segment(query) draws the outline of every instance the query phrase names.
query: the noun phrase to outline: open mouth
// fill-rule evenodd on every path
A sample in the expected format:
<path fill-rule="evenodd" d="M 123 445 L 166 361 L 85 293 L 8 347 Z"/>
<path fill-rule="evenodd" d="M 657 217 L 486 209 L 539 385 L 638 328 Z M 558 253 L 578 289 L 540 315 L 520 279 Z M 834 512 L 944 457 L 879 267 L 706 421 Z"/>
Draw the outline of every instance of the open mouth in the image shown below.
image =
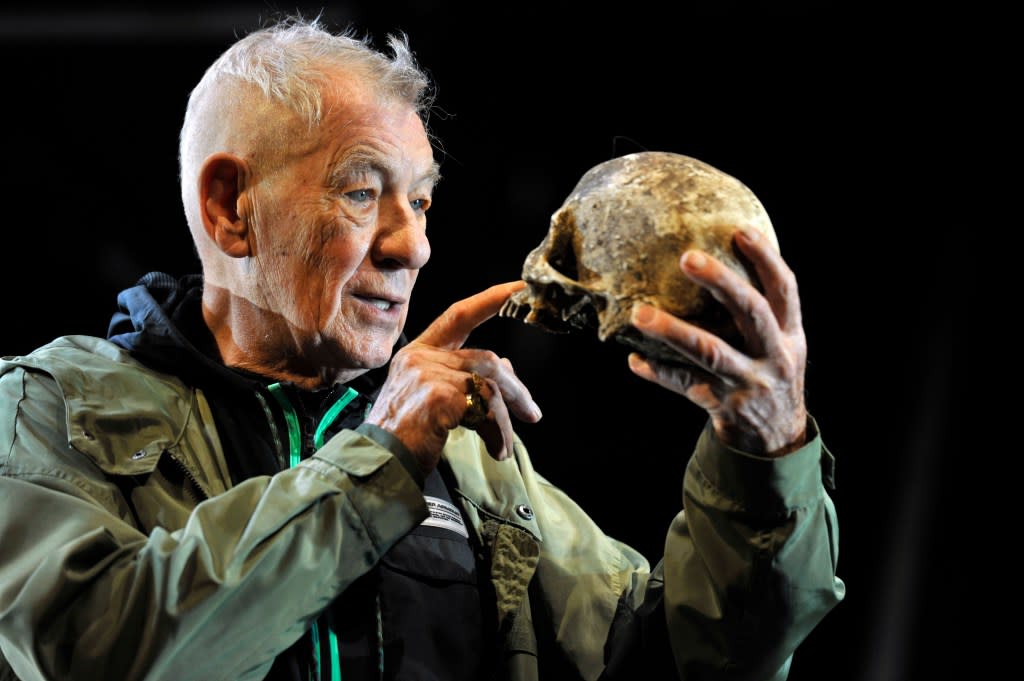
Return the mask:
<path fill-rule="evenodd" d="M 382 311 L 387 311 L 399 304 L 397 301 L 366 295 L 354 294 L 354 297 L 363 302 L 373 306 Z"/>

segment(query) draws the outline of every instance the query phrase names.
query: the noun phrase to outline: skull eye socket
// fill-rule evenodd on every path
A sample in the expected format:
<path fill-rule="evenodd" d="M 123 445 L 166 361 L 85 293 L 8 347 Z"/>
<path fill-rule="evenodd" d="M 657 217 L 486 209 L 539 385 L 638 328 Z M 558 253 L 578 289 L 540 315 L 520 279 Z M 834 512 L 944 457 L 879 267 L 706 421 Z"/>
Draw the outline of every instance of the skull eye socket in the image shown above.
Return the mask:
<path fill-rule="evenodd" d="M 574 217 L 570 211 L 562 210 L 555 215 L 549 232 L 550 244 L 547 254 L 548 265 L 561 275 L 573 281 L 579 281 L 579 271 L 575 243 L 578 233 Z"/>
<path fill-rule="evenodd" d="M 572 243 L 567 237 L 556 251 L 548 261 L 554 269 L 564 276 L 574 281 L 578 281 L 579 277 L 578 272 L 578 264 L 576 254 Z"/>

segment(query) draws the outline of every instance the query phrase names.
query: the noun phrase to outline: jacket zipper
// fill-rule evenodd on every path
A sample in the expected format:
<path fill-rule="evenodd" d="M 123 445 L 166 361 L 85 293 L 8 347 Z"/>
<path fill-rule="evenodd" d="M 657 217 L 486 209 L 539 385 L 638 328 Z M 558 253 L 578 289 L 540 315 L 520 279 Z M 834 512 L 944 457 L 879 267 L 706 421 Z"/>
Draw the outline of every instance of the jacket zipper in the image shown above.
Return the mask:
<path fill-rule="evenodd" d="M 171 454 L 170 457 L 192 483 L 200 498 L 200 501 L 208 500 L 210 497 L 199 483 L 197 479 L 188 466 L 173 454 Z"/>
<path fill-rule="evenodd" d="M 350 387 L 342 396 L 338 398 L 324 414 L 312 434 L 312 438 L 307 434 L 304 438 L 298 415 L 280 382 L 267 386 L 268 390 L 283 410 L 288 431 L 288 468 L 297 466 L 301 461 L 305 452 L 313 453 L 323 446 L 328 428 L 333 424 L 345 407 L 360 394 Z M 331 613 L 328 608 L 327 615 L 330 669 L 330 681 L 341 681 L 339 646 L 334 629 L 331 625 Z M 317 662 L 315 676 L 311 671 L 310 678 L 320 679 L 320 645 L 318 628 L 314 620 L 312 635 L 314 646 L 314 658 Z M 377 605 L 379 654 L 381 678 L 383 677 L 383 639 L 379 626 L 380 618 L 379 599 L 378 595 Z M 269 419 L 278 445 L 277 429 L 268 406 L 262 396 L 257 393 Z"/>

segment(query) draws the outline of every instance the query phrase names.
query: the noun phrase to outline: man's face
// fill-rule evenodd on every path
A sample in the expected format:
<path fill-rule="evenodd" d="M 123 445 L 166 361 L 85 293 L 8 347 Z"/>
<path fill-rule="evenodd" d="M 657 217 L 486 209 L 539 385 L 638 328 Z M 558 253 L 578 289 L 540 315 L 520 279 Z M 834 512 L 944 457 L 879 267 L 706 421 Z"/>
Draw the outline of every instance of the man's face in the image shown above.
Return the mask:
<path fill-rule="evenodd" d="M 385 364 L 403 328 L 416 276 L 430 256 L 425 217 L 438 174 L 429 141 L 419 116 L 407 104 L 382 103 L 358 87 L 342 84 L 337 93 L 325 96 L 325 118 L 320 128 L 309 133 L 299 127 L 297 138 L 269 155 L 273 160 L 262 165 L 249 193 L 254 252 L 252 258 L 254 279 L 266 287 L 259 298 L 287 323 L 275 325 L 279 333 L 291 334 L 293 338 L 278 338 L 270 342 L 297 350 L 303 361 L 348 375 Z"/>

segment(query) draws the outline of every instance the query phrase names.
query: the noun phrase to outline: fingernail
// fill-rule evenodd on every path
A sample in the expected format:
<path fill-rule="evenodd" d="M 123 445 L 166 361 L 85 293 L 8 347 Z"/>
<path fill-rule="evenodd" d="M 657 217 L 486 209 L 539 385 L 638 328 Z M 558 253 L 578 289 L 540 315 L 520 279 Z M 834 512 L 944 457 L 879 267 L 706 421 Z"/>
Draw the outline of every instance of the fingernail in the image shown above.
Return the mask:
<path fill-rule="evenodd" d="M 640 324 L 641 325 L 650 322 L 654 316 L 654 309 L 648 305 L 642 304 L 637 304 L 632 308 L 631 315 L 631 320 L 634 325 Z"/>
<path fill-rule="evenodd" d="M 543 415 L 541 410 L 537 404 L 533 402 L 532 408 L 532 412 L 535 420 L 540 420 Z"/>
<path fill-rule="evenodd" d="M 750 243 L 756 243 L 760 238 L 760 233 L 754 229 L 746 228 L 739 232 L 740 236 Z"/>
<path fill-rule="evenodd" d="M 707 263 L 707 259 L 705 255 L 699 252 L 693 251 L 687 251 L 682 257 L 682 261 L 685 267 L 691 270 L 698 270 L 704 267 Z"/>

